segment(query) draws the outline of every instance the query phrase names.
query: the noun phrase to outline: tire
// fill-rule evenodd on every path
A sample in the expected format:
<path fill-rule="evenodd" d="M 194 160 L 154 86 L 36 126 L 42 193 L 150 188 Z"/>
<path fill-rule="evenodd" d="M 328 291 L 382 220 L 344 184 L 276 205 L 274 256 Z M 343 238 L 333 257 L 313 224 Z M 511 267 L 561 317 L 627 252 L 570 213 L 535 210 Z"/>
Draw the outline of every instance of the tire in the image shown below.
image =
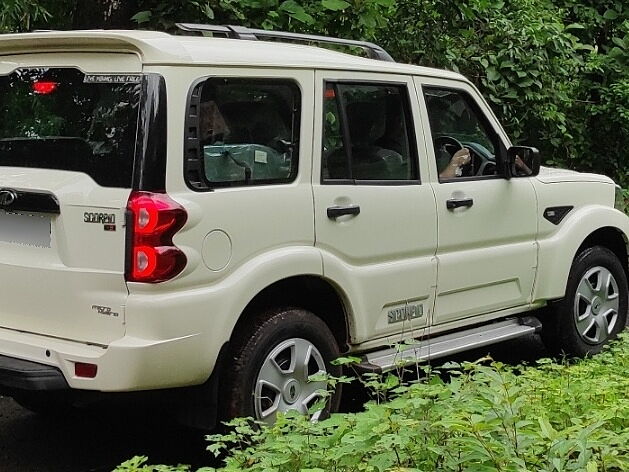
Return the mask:
<path fill-rule="evenodd" d="M 628 291 L 627 276 L 620 262 L 614 253 L 602 246 L 595 246 L 584 250 L 576 256 L 570 271 L 564 298 L 549 305 L 549 311 L 543 319 L 542 339 L 550 352 L 554 354 L 564 353 L 569 356 L 582 357 L 600 352 L 605 344 L 615 337 L 626 326 L 629 296 Z"/>
<path fill-rule="evenodd" d="M 335 377 L 341 376 L 341 368 L 330 363 L 340 355 L 336 340 L 325 323 L 319 318 L 306 310 L 295 308 L 287 308 L 266 312 L 257 317 L 248 329 L 232 337 L 231 354 L 228 358 L 228 365 L 223 366 L 227 382 L 224 413 L 227 419 L 238 417 L 250 417 L 268 424 L 274 423 L 278 411 L 297 410 L 304 414 L 321 397 L 315 390 L 327 388 L 325 382 L 307 382 L 308 376 L 322 370 Z M 313 415 L 313 420 L 321 419 L 338 410 L 340 399 L 340 385 L 327 400 L 325 408 Z"/>

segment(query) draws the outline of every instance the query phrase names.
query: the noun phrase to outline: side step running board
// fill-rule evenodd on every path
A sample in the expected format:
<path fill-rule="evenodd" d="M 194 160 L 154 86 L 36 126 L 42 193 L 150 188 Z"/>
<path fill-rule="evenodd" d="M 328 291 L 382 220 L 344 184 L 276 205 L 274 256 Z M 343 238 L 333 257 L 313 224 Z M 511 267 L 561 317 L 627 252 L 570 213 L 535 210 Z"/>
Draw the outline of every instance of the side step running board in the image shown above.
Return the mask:
<path fill-rule="evenodd" d="M 364 356 L 362 362 L 357 366 L 359 370 L 370 372 L 385 372 L 398 367 L 447 356 L 473 349 L 535 333 L 541 331 L 541 323 L 537 318 L 531 316 L 523 318 L 510 319 L 444 335 L 418 342 L 411 345 L 405 345 L 403 350 L 391 348 L 369 353 Z"/>

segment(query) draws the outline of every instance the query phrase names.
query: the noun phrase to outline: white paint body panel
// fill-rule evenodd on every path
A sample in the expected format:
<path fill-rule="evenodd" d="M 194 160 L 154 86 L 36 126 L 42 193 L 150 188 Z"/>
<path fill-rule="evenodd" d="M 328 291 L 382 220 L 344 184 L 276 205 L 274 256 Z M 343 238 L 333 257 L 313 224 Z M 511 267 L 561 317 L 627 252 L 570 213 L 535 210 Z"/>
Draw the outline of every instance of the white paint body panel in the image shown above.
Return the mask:
<path fill-rule="evenodd" d="M 60 215 L 30 215 L 26 212 L 20 212 L 27 217 L 50 218 L 51 247 L 41 247 L 11 242 L 0 242 L 0 327 L 93 343 L 106 344 L 124 335 L 125 306 L 128 293 L 124 278 L 124 256 L 125 244 L 124 211 L 129 193 L 128 189 L 99 187 L 88 175 L 76 172 L 53 171 L 44 169 L 10 168 L 0 169 L 0 188 L 8 187 L 19 190 L 48 191 L 59 200 Z M 84 212 L 115 214 L 116 231 L 104 231 L 103 224 L 89 224 L 84 222 Z M 110 307 L 117 316 L 99 315 L 94 305 Z"/>
<path fill-rule="evenodd" d="M 600 228 L 609 227 L 618 230 L 623 236 L 625 241 L 629 242 L 629 217 L 613 208 L 615 187 L 610 179 L 602 176 L 585 176 L 589 181 L 572 180 L 567 182 L 542 183 L 544 179 L 542 175 L 534 185 L 542 208 L 556 206 L 571 205 L 575 207 L 565 218 L 558 227 L 541 217 L 538 237 L 539 245 L 539 266 L 533 300 L 544 300 L 560 298 L 565 293 L 566 283 L 571 264 L 581 243 L 591 234 Z M 579 178 L 572 175 L 571 179 Z"/>

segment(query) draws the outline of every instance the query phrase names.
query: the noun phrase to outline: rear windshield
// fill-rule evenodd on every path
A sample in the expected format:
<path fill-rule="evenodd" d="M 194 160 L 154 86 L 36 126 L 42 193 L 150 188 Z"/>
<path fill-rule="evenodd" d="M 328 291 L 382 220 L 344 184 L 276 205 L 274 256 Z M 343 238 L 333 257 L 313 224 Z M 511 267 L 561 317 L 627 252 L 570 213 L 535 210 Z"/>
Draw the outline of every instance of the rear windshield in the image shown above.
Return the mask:
<path fill-rule="evenodd" d="M 86 75 L 74 68 L 22 68 L 0 78 L 0 166 L 9 166 L 76 171 L 90 175 L 100 186 L 131 188 L 141 86 L 141 76 L 99 75 Z"/>

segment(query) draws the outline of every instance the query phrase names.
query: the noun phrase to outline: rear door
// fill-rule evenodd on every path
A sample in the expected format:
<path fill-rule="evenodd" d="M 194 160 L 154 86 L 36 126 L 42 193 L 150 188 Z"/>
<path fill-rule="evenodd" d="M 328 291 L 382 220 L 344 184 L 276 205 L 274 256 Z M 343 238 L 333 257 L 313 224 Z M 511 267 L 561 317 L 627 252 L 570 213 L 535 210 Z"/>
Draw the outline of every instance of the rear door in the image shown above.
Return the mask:
<path fill-rule="evenodd" d="M 0 327 L 79 341 L 106 344 L 124 335 L 124 308 L 127 292 L 124 276 L 125 252 L 125 207 L 131 189 L 142 84 L 141 65 L 136 56 L 117 54 L 44 54 L 0 57 L 0 240 Z"/>
<path fill-rule="evenodd" d="M 404 76 L 319 71 L 316 76 L 318 129 L 315 134 L 315 171 L 312 176 L 315 205 L 316 246 L 322 249 L 325 275 L 346 288 L 354 309 L 356 343 L 396 333 L 410 333 L 426 326 L 432 308 L 436 268 L 435 254 L 437 233 L 436 210 L 431 186 L 423 183 L 425 168 L 419 163 L 416 137 L 419 111 L 411 78 Z"/>

